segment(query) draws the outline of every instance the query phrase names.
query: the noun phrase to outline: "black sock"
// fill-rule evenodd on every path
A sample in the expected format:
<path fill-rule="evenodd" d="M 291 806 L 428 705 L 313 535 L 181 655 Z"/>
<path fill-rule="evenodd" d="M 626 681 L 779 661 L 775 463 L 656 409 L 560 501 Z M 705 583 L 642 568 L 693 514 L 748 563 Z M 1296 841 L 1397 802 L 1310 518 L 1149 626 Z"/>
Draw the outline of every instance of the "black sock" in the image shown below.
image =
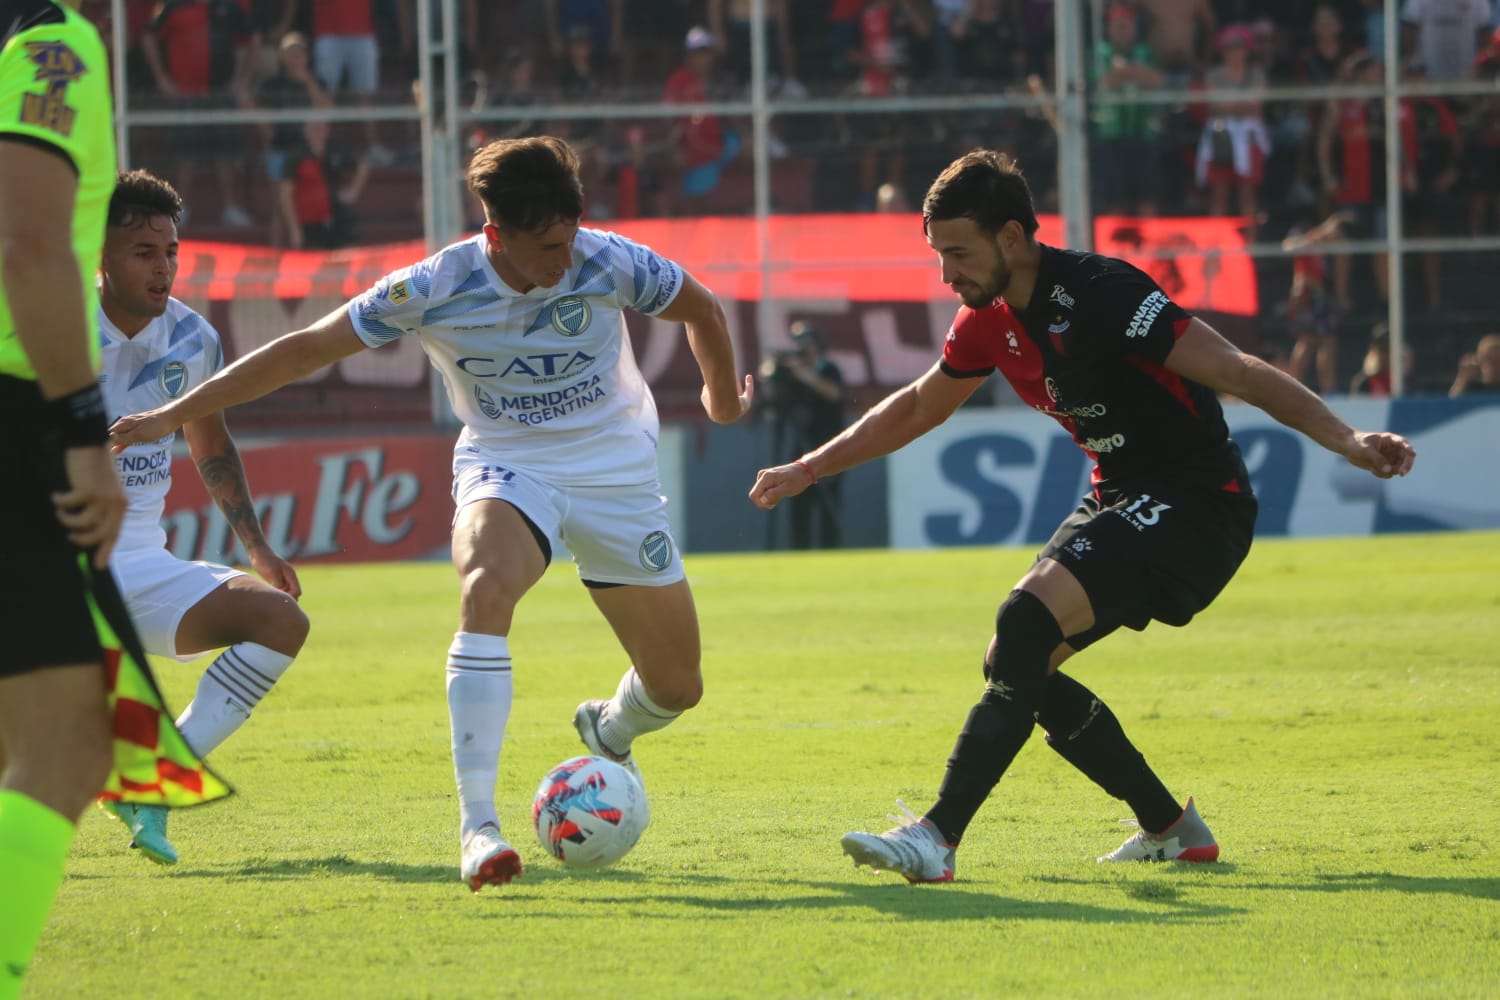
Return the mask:
<path fill-rule="evenodd" d="M 1182 814 L 1182 807 L 1147 764 L 1142 754 L 1133 746 L 1111 710 L 1080 682 L 1060 672 L 1048 678 L 1036 721 L 1047 731 L 1046 742 L 1062 757 L 1115 798 L 1125 801 L 1145 831 L 1158 834 L 1174 823 Z"/>
<path fill-rule="evenodd" d="M 1031 734 L 1047 680 L 1047 666 L 1052 653 L 1062 641 L 1062 633 L 1047 606 L 1029 592 L 1014 590 L 997 615 L 995 661 L 987 667 L 987 690 L 971 712 L 951 754 L 937 802 L 926 815 L 950 845 L 957 845 L 971 820 Z"/>

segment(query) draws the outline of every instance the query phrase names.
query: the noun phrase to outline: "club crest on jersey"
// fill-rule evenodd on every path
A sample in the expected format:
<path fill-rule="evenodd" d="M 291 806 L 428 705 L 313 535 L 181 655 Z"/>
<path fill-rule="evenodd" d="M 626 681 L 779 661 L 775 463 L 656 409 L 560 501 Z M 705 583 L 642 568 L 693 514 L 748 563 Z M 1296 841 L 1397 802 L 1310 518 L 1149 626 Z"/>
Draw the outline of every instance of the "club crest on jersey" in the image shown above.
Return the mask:
<path fill-rule="evenodd" d="M 1056 335 L 1060 335 L 1066 332 L 1070 327 L 1070 321 L 1066 320 L 1059 314 L 1055 318 L 1053 323 L 1049 324 L 1048 329 L 1049 334 Z"/>
<path fill-rule="evenodd" d="M 188 372 L 187 367 L 182 361 L 168 361 L 162 368 L 158 376 L 159 385 L 169 398 L 176 398 L 180 396 L 186 387 L 188 379 Z"/>
<path fill-rule="evenodd" d="M 669 535 L 663 531 L 654 531 L 646 536 L 639 549 L 639 560 L 644 569 L 654 572 L 661 572 L 671 565 L 673 558 L 672 542 Z"/>
<path fill-rule="evenodd" d="M 484 414 L 491 419 L 498 420 L 501 415 L 501 410 L 491 395 L 480 386 L 476 385 L 473 392 L 476 403 Z"/>
<path fill-rule="evenodd" d="M 1053 287 L 1049 296 L 1049 301 L 1057 304 L 1064 309 L 1072 310 L 1076 305 L 1076 300 L 1059 284 L 1055 284 Z"/>
<path fill-rule="evenodd" d="M 550 321 L 553 328 L 560 334 L 567 337 L 573 337 L 582 334 L 589 326 L 592 316 L 592 309 L 585 300 L 577 296 L 569 296 L 557 301 L 551 308 Z"/>

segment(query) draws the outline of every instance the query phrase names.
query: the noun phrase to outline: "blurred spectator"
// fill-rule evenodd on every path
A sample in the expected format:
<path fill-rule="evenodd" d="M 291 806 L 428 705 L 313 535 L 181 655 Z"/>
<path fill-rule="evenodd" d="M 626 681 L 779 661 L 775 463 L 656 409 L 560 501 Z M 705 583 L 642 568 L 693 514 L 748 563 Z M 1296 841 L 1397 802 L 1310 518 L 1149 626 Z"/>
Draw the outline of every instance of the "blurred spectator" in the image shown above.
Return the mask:
<path fill-rule="evenodd" d="M 1352 378 L 1349 390 L 1349 395 L 1366 395 L 1379 398 L 1390 397 L 1392 390 L 1391 346 L 1389 333 L 1385 323 L 1378 323 L 1372 330 L 1370 342 L 1360 371 Z M 1403 350 L 1404 362 L 1404 375 L 1409 376 L 1413 368 L 1414 355 L 1408 346 Z"/>
<path fill-rule="evenodd" d="M 1460 360 L 1456 376 L 1448 395 L 1455 398 L 1463 395 L 1500 393 L 1500 334 L 1491 334 L 1480 339 L 1474 353 L 1464 355 Z"/>
<path fill-rule="evenodd" d="M 1402 52 L 1414 54 L 1434 82 L 1451 82 L 1463 79 L 1494 26 L 1491 0 L 1406 0 L 1401 8 Z"/>
<path fill-rule="evenodd" d="M 1097 146 L 1093 153 L 1094 161 L 1108 167 L 1093 171 L 1100 214 L 1154 217 L 1159 199 L 1161 171 L 1161 131 L 1159 110 L 1154 106 L 1139 104 L 1095 104 L 1093 122 Z M 1113 2 L 1106 12 L 1106 38 L 1096 44 L 1092 73 L 1101 97 L 1116 97 L 1159 88 L 1164 77 L 1155 67 L 1151 49 L 1137 38 L 1137 14 L 1129 4 Z"/>
<path fill-rule="evenodd" d="M 836 435 L 844 428 L 844 379 L 840 368 L 828 357 L 822 335 L 811 325 L 798 321 L 790 326 L 791 349 L 773 353 L 760 368 L 763 401 L 772 413 L 772 455 L 803 454 Z M 791 549 L 836 548 L 841 544 L 838 477 L 829 477 L 782 504 L 788 509 Z"/>
<path fill-rule="evenodd" d="M 565 59 L 569 40 L 574 37 L 574 28 L 584 27 L 592 36 L 595 53 L 611 64 L 615 62 L 623 34 L 624 0 L 545 0 L 549 41 L 554 59 L 561 61 Z"/>
<path fill-rule="evenodd" d="M 569 30 L 563 61 L 555 69 L 553 90 L 557 101 L 566 104 L 608 103 L 612 98 L 613 84 L 606 60 L 597 50 L 593 33 L 587 25 L 574 24 Z M 566 140 L 579 155 L 581 177 L 587 197 L 587 216 L 595 219 L 612 217 L 615 207 L 607 198 L 608 186 L 603 182 L 609 159 L 608 136 L 616 120 L 556 119 L 547 125 L 545 131 Z"/>
<path fill-rule="evenodd" d="M 253 37 L 245 10 L 234 0 L 165 0 L 152 18 L 141 39 L 142 51 L 160 93 L 177 109 L 201 111 L 231 107 L 245 91 L 247 67 L 255 61 L 250 48 Z M 240 204 L 239 155 L 244 146 L 237 127 L 196 124 L 170 127 L 172 157 L 179 166 L 173 182 L 184 198 L 186 215 L 198 166 L 209 164 L 218 183 L 223 225 L 235 227 L 248 227 L 252 221 Z"/>
<path fill-rule="evenodd" d="M 1292 350 L 1285 369 L 1293 377 L 1306 382 L 1310 363 L 1316 372 L 1318 391 L 1326 396 L 1337 392 L 1337 326 L 1333 315 L 1325 278 L 1326 266 L 1323 254 L 1316 249 L 1317 245 L 1340 238 L 1345 216 L 1334 214 L 1310 229 L 1295 227 L 1282 242 L 1282 249 L 1297 255 L 1292 258 L 1293 276 L 1287 303 L 1287 320 L 1294 339 Z"/>
<path fill-rule="evenodd" d="M 1026 55 L 1023 43 L 1022 9 L 1018 0 L 967 0 L 964 11 L 951 28 L 955 51 L 957 76 L 964 89 L 990 93 L 1010 87 L 1023 79 L 1026 72 Z"/>
<path fill-rule="evenodd" d="M 623 22 L 631 27 L 621 42 L 621 82 L 634 88 L 651 87 L 654 94 L 664 81 L 669 67 L 675 66 L 684 35 L 694 23 L 693 11 L 697 0 L 625 0 Z"/>
<path fill-rule="evenodd" d="M 297 5 L 307 1 L 312 6 L 313 61 L 314 71 L 329 94 L 337 99 L 345 87 L 365 107 L 373 106 L 379 89 L 380 49 L 376 32 L 372 0 L 293 0 Z M 392 151 L 378 142 L 376 122 L 372 119 L 363 124 L 368 161 L 374 166 L 385 166 L 395 160 Z"/>
<path fill-rule="evenodd" d="M 311 70 L 307 39 L 299 32 L 287 32 L 281 39 L 278 49 L 279 72 L 257 86 L 251 106 L 277 111 L 281 110 L 331 107 L 332 100 Z M 266 146 L 265 157 L 266 175 L 273 189 L 285 174 L 285 163 L 289 156 L 300 151 L 305 143 L 302 124 L 297 122 L 263 123 L 259 126 Z M 269 240 L 272 247 L 285 245 L 291 221 L 284 211 L 278 197 L 272 212 Z"/>
<path fill-rule="evenodd" d="M 1462 142 L 1457 121 L 1445 98 L 1435 96 L 1403 97 L 1399 102 L 1398 118 L 1402 141 L 1401 169 L 1403 198 L 1402 217 L 1406 231 L 1419 237 L 1436 237 L 1458 190 L 1462 157 Z M 1435 312 L 1445 307 L 1442 291 L 1440 259 L 1437 253 L 1425 252 L 1419 255 L 1428 310 Z M 1421 84 L 1428 78 L 1424 67 L 1415 59 L 1408 63 L 1404 79 Z"/>
<path fill-rule="evenodd" d="M 1475 98 L 1470 102 L 1466 117 L 1464 162 L 1462 184 L 1468 200 L 1468 220 L 1470 232 L 1474 235 L 1500 231 L 1500 96 L 1483 95 Z M 1500 28 L 1496 28 L 1484 52 L 1477 57 L 1471 74 L 1473 79 L 1500 85 Z"/>
<path fill-rule="evenodd" d="M 1318 141 L 1318 163 L 1323 189 L 1349 221 L 1344 228 L 1352 239 L 1383 239 L 1387 233 L 1385 146 L 1386 137 L 1383 103 L 1380 98 L 1351 97 L 1336 99 L 1323 119 Z M 1350 57 L 1343 75 L 1347 82 L 1364 85 L 1376 84 L 1384 76 L 1381 62 L 1361 50 Z M 1334 293 L 1339 314 L 1346 315 L 1352 310 L 1351 261 L 1347 253 L 1334 256 Z M 1387 299 L 1388 263 L 1384 252 L 1369 255 L 1378 300 L 1383 303 Z"/>
<path fill-rule="evenodd" d="M 279 42 L 291 30 L 295 14 L 295 0 L 240 0 L 246 9 L 252 34 L 259 40 L 256 61 L 247 67 L 247 77 L 252 90 L 261 82 L 277 74 L 279 70 Z"/>
<path fill-rule="evenodd" d="M 353 238 L 354 208 L 368 178 L 368 165 L 363 158 L 354 158 L 330 146 L 330 127 L 326 121 L 309 121 L 303 125 L 303 144 L 284 161 L 282 177 L 277 186 L 278 199 L 288 221 L 287 242 L 294 249 L 334 249 L 348 245 Z"/>
<path fill-rule="evenodd" d="M 1186 88 L 1207 65 L 1207 55 L 1214 42 L 1217 20 L 1210 0 L 1140 0 L 1139 6 L 1147 16 L 1147 42 L 1155 58 L 1157 67 L 1164 73 L 1167 86 L 1172 89 Z"/>
<path fill-rule="evenodd" d="M 918 41 L 930 39 L 931 23 L 917 0 L 867 0 L 858 15 L 858 34 L 855 48 L 849 54 L 849 59 L 860 68 L 858 92 L 862 96 L 883 97 L 906 92 L 909 88 L 915 67 L 914 50 Z"/>
<path fill-rule="evenodd" d="M 950 90 L 958 77 L 956 47 L 956 33 L 968 5 L 968 0 L 931 0 L 934 24 L 933 31 L 933 55 L 934 81 L 941 90 Z"/>
<path fill-rule="evenodd" d="M 718 186 L 722 170 L 739 152 L 741 140 L 737 132 L 725 127 L 716 114 L 695 113 L 675 121 L 672 139 L 677 164 L 681 172 L 678 187 L 688 214 L 697 214 L 701 201 Z M 706 27 L 694 26 L 687 34 L 684 41 L 683 63 L 667 80 L 663 95 L 663 103 L 674 104 L 709 103 L 716 58 L 716 41 Z"/>
<path fill-rule="evenodd" d="M 1341 75 L 1348 59 L 1357 47 L 1346 37 L 1343 19 L 1336 4 L 1326 2 L 1315 5 L 1311 26 L 1312 42 L 1298 53 L 1295 63 L 1295 82 L 1300 85 L 1330 87 L 1341 82 Z M 1316 139 L 1322 127 L 1322 119 L 1329 109 L 1329 102 L 1315 99 L 1300 106 L 1304 109 L 1305 128 L 1298 145 L 1298 160 L 1295 183 L 1313 194 L 1320 213 L 1325 215 L 1333 209 L 1331 194 L 1320 192 L 1316 152 Z"/>
<path fill-rule="evenodd" d="M 1262 116 L 1260 91 L 1267 85 L 1264 70 L 1249 63 L 1252 34 L 1243 24 L 1230 24 L 1219 35 L 1220 62 L 1205 73 L 1205 84 L 1210 91 L 1244 91 L 1245 97 L 1210 102 L 1209 117 L 1199 141 L 1196 158 L 1196 178 L 1199 185 L 1209 187 L 1211 216 L 1228 215 L 1230 190 L 1236 190 L 1239 213 L 1245 217 L 1252 233 L 1258 221 L 1257 191 L 1263 178 L 1265 160 L 1270 151 L 1270 138 Z"/>
<path fill-rule="evenodd" d="M 1364 49 L 1370 54 L 1383 60 L 1385 56 L 1385 23 L 1384 4 L 1389 0 L 1360 0 L 1361 11 L 1358 27 L 1361 31 Z"/>
<path fill-rule="evenodd" d="M 742 90 L 749 85 L 751 78 L 751 57 L 752 5 L 750 0 L 708 0 L 708 27 L 714 37 L 736 86 Z M 766 69 L 768 90 L 785 97 L 803 96 L 805 92 L 798 78 L 795 43 L 790 20 L 790 0 L 765 0 L 765 42 L 768 52 Z"/>

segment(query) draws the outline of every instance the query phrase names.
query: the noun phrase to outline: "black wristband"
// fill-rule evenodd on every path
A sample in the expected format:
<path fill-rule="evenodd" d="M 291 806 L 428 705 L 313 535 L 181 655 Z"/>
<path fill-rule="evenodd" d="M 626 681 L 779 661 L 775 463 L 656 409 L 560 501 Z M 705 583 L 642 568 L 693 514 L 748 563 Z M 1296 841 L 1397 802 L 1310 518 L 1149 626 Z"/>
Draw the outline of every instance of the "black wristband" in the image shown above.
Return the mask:
<path fill-rule="evenodd" d="M 49 423 L 56 434 L 59 445 L 63 448 L 97 446 L 105 444 L 108 440 L 108 426 L 104 397 L 99 386 L 95 384 L 61 397 L 45 401 Z"/>

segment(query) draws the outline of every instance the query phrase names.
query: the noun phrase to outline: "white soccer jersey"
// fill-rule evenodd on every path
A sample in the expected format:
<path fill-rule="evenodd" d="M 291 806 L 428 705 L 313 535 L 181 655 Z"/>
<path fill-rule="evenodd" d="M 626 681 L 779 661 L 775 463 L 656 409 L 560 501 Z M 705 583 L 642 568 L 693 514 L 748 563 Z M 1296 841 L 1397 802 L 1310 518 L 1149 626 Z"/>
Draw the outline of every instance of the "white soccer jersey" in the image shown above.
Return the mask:
<path fill-rule="evenodd" d="M 654 400 L 635 362 L 621 310 L 628 308 L 653 316 L 669 306 L 683 288 L 683 273 L 677 264 L 618 234 L 580 228 L 573 246 L 573 265 L 556 286 L 520 293 L 504 284 L 487 258 L 483 234 L 450 246 L 423 261 L 388 275 L 351 303 L 350 316 L 358 337 L 373 348 L 414 332 L 445 384 L 453 409 L 465 426 L 455 448 L 480 450 L 548 482 L 565 486 L 653 484 L 657 479 L 656 451 L 659 423 Z"/>
<path fill-rule="evenodd" d="M 99 378 L 111 421 L 124 415 L 155 409 L 188 392 L 215 374 L 224 365 L 220 336 L 203 317 L 175 298 L 169 298 L 167 309 L 132 338 L 124 336 L 100 308 L 101 370 Z M 128 507 L 117 545 L 118 550 L 165 546 L 166 538 L 161 523 L 170 482 L 174 432 L 156 441 L 133 445 L 114 457 L 128 497 Z"/>

